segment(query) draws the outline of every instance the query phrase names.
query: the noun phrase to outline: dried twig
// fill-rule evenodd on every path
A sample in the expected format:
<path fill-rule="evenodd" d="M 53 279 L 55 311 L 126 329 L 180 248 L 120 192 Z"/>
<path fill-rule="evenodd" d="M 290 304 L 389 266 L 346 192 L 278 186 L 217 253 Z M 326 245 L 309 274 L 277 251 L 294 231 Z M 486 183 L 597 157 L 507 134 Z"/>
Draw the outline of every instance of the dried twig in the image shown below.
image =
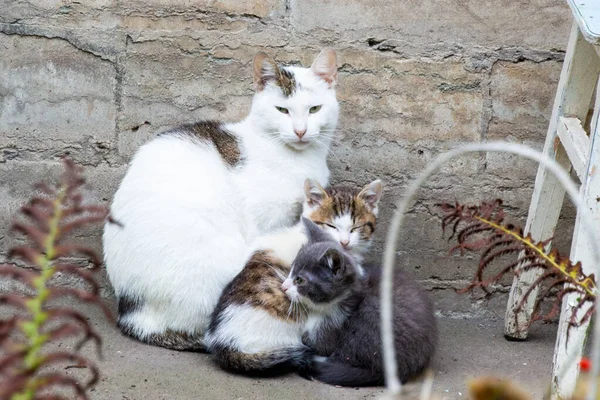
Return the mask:
<path fill-rule="evenodd" d="M 455 238 L 458 244 L 451 249 L 449 253 L 482 252 L 476 274 L 471 284 L 459 292 L 463 293 L 477 287 L 485 291 L 489 285 L 498 281 L 509 272 L 515 275 L 533 269 L 542 269 L 542 273 L 525 292 L 517 307 L 515 316 L 526 303 L 532 292 L 539 288 L 544 287 L 535 303 L 531 321 L 541 320 L 548 321 L 553 320 L 559 313 L 563 298 L 570 293 L 577 293 L 579 302 L 572 310 L 569 320 L 569 328 L 580 325 L 588 321 L 593 314 L 597 290 L 594 274 L 588 275 L 584 274 L 580 263 L 575 264 L 566 257 L 561 256 L 556 249 L 550 251 L 546 250 L 551 240 L 534 241 L 530 234 L 524 236 L 522 228 L 504 222 L 505 216 L 501 200 L 485 202 L 477 206 L 467 206 L 457 203 L 453 205 L 445 203 L 438 205 L 444 213 L 441 226 L 444 231 L 450 230 L 449 240 Z M 501 271 L 490 277 L 484 278 L 484 273 L 491 263 L 511 255 L 516 257 L 504 264 Z M 545 313 L 540 312 L 541 305 L 544 301 L 553 298 L 550 310 Z M 583 315 L 579 315 L 582 309 L 586 310 Z M 591 307 L 583 308 L 588 303 Z"/>

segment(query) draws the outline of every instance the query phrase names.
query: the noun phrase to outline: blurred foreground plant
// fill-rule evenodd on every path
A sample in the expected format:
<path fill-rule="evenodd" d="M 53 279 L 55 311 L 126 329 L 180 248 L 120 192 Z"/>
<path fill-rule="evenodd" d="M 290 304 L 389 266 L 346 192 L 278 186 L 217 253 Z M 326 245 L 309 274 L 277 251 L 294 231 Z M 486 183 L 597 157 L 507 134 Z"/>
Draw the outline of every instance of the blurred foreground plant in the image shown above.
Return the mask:
<path fill-rule="evenodd" d="M 69 160 L 64 160 L 65 170 L 59 183 L 54 186 L 43 184 L 36 185 L 42 195 L 33 197 L 20 211 L 32 222 L 15 222 L 12 230 L 22 233 L 31 244 L 12 248 L 9 256 L 21 258 L 30 268 L 24 268 L 8 265 L 0 265 L 0 274 L 18 281 L 27 286 L 30 296 L 19 293 L 0 294 L 0 304 L 10 305 L 17 310 L 8 318 L 0 320 L 0 344 L 2 351 L 0 358 L 0 399 L 22 400 L 39 399 L 61 399 L 65 397 L 51 393 L 50 389 L 59 386 L 70 388 L 77 394 L 77 398 L 88 399 L 86 391 L 98 381 L 100 371 L 91 361 L 78 354 L 81 347 L 92 340 L 100 353 L 101 338 L 94 330 L 84 314 L 67 306 L 49 306 L 49 301 L 67 297 L 73 297 L 82 301 L 95 304 L 103 310 L 108 319 L 112 319 L 111 313 L 99 296 L 99 287 L 93 274 L 102 264 L 97 254 L 89 248 L 64 242 L 65 237 L 74 230 L 90 224 L 99 223 L 107 218 L 106 207 L 82 204 L 82 196 L 79 191 L 85 180 L 81 176 L 81 168 Z M 82 383 L 52 367 L 67 362 L 89 370 L 89 379 Z M 85 283 L 87 290 L 54 286 L 49 282 L 58 273 L 75 276 Z M 78 337 L 78 341 L 72 352 L 66 351 L 44 351 L 47 344 L 68 337 Z M 68 257 L 84 255 L 91 263 L 91 268 L 78 267 L 68 262 Z"/>

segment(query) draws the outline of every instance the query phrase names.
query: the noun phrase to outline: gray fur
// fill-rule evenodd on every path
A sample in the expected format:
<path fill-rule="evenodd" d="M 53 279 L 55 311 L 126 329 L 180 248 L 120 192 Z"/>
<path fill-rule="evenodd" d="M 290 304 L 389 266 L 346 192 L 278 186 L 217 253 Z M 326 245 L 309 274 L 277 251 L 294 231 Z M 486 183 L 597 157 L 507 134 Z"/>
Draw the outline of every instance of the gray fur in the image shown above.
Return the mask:
<path fill-rule="evenodd" d="M 291 276 L 294 280 L 300 276 L 307 284 L 299 285 L 297 289 L 299 294 L 303 296 L 303 300 L 307 300 L 315 304 L 326 304 L 343 300 L 350 296 L 353 288 L 358 291 L 361 284 L 359 269 L 353 258 L 349 256 L 338 242 L 311 221 L 303 217 L 302 220 L 305 225 L 309 243 L 300 250 L 292 264 Z"/>
<path fill-rule="evenodd" d="M 294 263 L 292 275 L 302 277 L 307 282 L 298 288 L 299 293 L 322 310 L 325 305 L 335 303 L 346 319 L 341 325 L 332 317 L 304 335 L 303 342 L 318 354 L 306 374 L 325 383 L 344 386 L 369 386 L 384 384 L 381 348 L 380 325 L 380 294 L 381 268 L 378 264 L 365 266 L 366 275 L 360 275 L 351 256 L 340 249 L 339 245 L 315 230 L 310 221 L 305 221 L 309 235 L 309 243 L 301 249 Z M 437 326 L 432 305 L 424 290 L 404 271 L 397 269 L 394 278 L 394 317 L 393 321 L 399 378 L 404 382 L 419 375 L 432 361 L 437 343 Z"/>

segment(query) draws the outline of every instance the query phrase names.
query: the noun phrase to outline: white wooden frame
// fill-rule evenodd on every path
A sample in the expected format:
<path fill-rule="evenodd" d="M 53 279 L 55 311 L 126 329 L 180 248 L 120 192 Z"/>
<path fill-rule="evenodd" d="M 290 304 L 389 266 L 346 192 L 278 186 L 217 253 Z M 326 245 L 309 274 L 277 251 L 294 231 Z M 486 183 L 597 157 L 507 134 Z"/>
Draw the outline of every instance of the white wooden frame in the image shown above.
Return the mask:
<path fill-rule="evenodd" d="M 589 136 L 583 128 L 581 122 L 587 115 L 600 72 L 600 39 L 600 4 L 590 4 L 584 11 L 581 7 L 593 2 L 577 2 L 569 0 L 575 18 L 557 91 L 543 153 L 567 168 L 573 168 L 581 183 L 580 195 L 596 233 L 600 233 L 600 167 L 600 130 L 598 126 L 598 115 L 600 111 L 600 90 L 597 96 Z M 553 362 L 552 399 L 565 398 L 573 392 L 578 373 L 578 364 L 572 361 L 581 357 L 589 324 L 570 329 L 567 342 L 568 317 L 571 308 L 577 304 L 576 295 L 565 297 L 563 302 Z M 564 198 L 564 190 L 553 177 L 548 175 L 545 166 L 539 166 L 525 231 L 537 240 L 543 240 L 553 236 Z M 520 303 L 523 294 L 540 275 L 541 270 L 531 270 L 514 279 L 507 307 L 505 323 L 505 336 L 509 339 L 521 340 L 526 339 L 537 292 L 532 292 L 525 306 L 515 314 L 515 306 Z M 593 273 L 593 268 L 591 244 L 582 231 L 581 212 L 577 217 L 570 258 L 575 261 L 581 261 L 585 273 Z M 591 10 L 598 15 L 590 15 Z"/>
<path fill-rule="evenodd" d="M 560 130 L 568 130 L 564 123 L 566 116 L 583 120 L 587 114 L 600 69 L 594 47 L 581 34 L 576 23 L 572 29 L 558 87 L 543 153 L 553 159 L 566 168 L 570 168 L 571 163 L 563 145 L 558 136 L 559 126 L 563 125 Z M 527 222 L 525 228 L 525 233 L 531 233 L 534 240 L 544 240 L 553 237 L 564 198 L 564 189 L 553 177 L 548 174 L 545 167 L 540 166 L 537 174 Z M 529 322 L 537 294 L 537 290 L 532 291 L 527 303 L 519 313 L 515 314 L 514 310 L 521 300 L 523 294 L 541 273 L 533 270 L 524 273 L 514 280 L 509 299 L 505 320 L 505 336 L 510 339 L 522 340 L 527 338 Z M 579 144 L 569 145 L 569 151 L 578 153 Z M 574 133 L 573 137 L 578 137 L 577 143 L 582 141 L 580 133 Z M 577 164 L 585 164 L 584 160 Z"/>

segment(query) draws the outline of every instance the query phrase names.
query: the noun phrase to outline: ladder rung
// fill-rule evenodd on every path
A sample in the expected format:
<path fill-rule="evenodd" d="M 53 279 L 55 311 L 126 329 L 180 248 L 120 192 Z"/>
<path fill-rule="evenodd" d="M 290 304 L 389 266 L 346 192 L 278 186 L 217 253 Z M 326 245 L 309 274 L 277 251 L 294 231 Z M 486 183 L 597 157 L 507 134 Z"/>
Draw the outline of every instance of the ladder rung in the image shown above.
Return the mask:
<path fill-rule="evenodd" d="M 586 174 L 587 159 L 589 155 L 590 141 L 578 118 L 573 118 L 561 117 L 558 124 L 557 133 L 564 148 L 580 180 L 584 179 Z"/>

